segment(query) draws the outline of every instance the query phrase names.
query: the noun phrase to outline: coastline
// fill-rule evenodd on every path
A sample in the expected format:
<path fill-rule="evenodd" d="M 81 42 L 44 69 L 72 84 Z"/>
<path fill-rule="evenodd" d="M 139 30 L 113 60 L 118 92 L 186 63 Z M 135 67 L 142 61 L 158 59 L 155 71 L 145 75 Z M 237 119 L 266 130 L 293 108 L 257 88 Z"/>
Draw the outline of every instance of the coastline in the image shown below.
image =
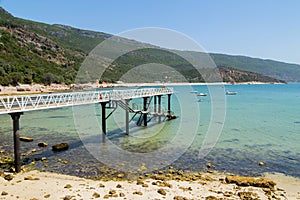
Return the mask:
<path fill-rule="evenodd" d="M 1 193 L 0 199 L 56 199 L 212 199 L 280 199 L 300 199 L 300 189 L 296 186 L 299 186 L 300 180 L 292 177 L 288 177 L 280 174 L 267 174 L 266 177 L 274 178 L 277 184 L 274 188 L 250 186 L 242 186 L 235 183 L 230 183 L 226 182 L 228 174 L 214 172 L 198 173 L 199 178 L 193 181 L 181 180 L 163 180 L 159 178 L 141 178 L 131 181 L 103 181 L 87 179 L 61 174 L 46 172 L 31 171 L 15 174 L 13 179 L 9 181 L 0 177 Z"/>
<path fill-rule="evenodd" d="M 113 88 L 134 87 L 138 87 L 161 86 L 194 86 L 201 85 L 205 86 L 214 85 L 250 85 L 273 84 L 284 84 L 286 83 L 264 82 L 260 82 L 252 81 L 250 82 L 229 83 L 227 82 L 205 83 L 189 83 L 185 82 L 177 83 L 106 83 L 100 84 L 96 83 L 78 84 L 64 85 L 66 84 L 53 84 L 45 86 L 46 85 L 35 84 L 31 85 L 21 84 L 15 87 L 13 86 L 0 86 L 0 95 L 12 95 L 35 94 L 49 93 L 62 92 L 68 92 L 73 91 L 90 90 L 104 88 Z"/>
<path fill-rule="evenodd" d="M 1 187 L 0 190 L 0 199 L 16 199 L 17 195 L 21 199 L 61 199 L 68 197 L 77 196 L 72 199 L 103 199 L 105 195 L 109 195 L 109 199 L 120 199 L 120 193 L 124 193 L 126 199 L 172 199 L 176 196 L 186 197 L 186 199 L 210 199 L 216 198 L 231 199 L 240 199 L 241 192 L 251 192 L 259 195 L 260 199 L 275 199 L 275 197 L 279 199 L 300 199 L 300 192 L 299 190 L 300 180 L 297 178 L 286 176 L 282 174 L 269 174 L 261 175 L 269 178 L 277 183 L 276 188 L 276 194 L 271 193 L 274 197 L 266 194 L 265 189 L 258 187 L 241 187 L 234 184 L 229 186 L 223 182 L 227 175 L 219 172 L 207 173 L 201 173 L 204 180 L 189 181 L 183 180 L 178 181 L 174 180 L 167 180 L 166 183 L 171 184 L 173 188 L 169 188 L 164 182 L 164 186 L 151 185 L 154 182 L 160 181 L 152 178 L 142 179 L 144 183 L 148 185 L 148 188 L 137 184 L 137 181 L 97 181 L 59 174 L 31 171 L 17 174 L 12 181 L 2 181 L 2 177 L 0 177 L 0 185 L 6 187 Z M 113 197 L 113 194 L 109 194 L 110 190 L 115 190 L 119 196 L 118 198 Z M 35 191 L 34 194 L 30 193 L 31 196 L 22 196 L 27 190 L 31 191 Z M 166 190 L 166 196 L 157 192 L 159 188 Z M 99 184 L 105 185 L 106 190 L 102 189 Z M 116 187 L 119 183 L 122 187 L 120 188 Z M 1 195 L 3 191 L 9 194 Z M 69 183 L 71 188 L 66 187 Z M 98 198 L 97 193 L 101 196 Z M 107 182 L 111 182 L 109 186 Z M 56 186 L 52 186 L 55 182 Z M 31 180 L 25 180 L 26 178 Z"/>

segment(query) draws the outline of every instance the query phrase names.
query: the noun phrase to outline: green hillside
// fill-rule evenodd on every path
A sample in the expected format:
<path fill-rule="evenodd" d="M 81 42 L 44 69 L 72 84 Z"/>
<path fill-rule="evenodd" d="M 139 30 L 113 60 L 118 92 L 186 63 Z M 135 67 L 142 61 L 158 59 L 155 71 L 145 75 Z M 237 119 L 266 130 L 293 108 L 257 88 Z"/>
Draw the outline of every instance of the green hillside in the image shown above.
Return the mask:
<path fill-rule="evenodd" d="M 79 68 L 86 57 L 100 42 L 112 36 L 106 33 L 82 30 L 63 25 L 52 25 L 16 18 L 0 7 L 0 85 L 15 85 L 18 83 L 41 83 L 45 84 L 56 83 L 64 83 L 68 84 L 73 83 L 77 74 Z M 234 74 L 229 75 L 228 73 L 221 73 L 223 79 L 230 82 L 251 81 L 255 77 L 259 81 L 272 81 L 277 82 L 278 80 L 266 78 L 265 76 L 247 74 L 246 71 L 259 73 L 279 79 L 290 81 L 300 81 L 300 66 L 268 60 L 264 60 L 239 56 L 232 56 L 220 54 L 210 54 L 218 66 L 228 68 L 234 68 Z M 194 70 L 190 64 L 179 56 L 166 50 L 150 48 L 147 48 L 131 52 L 118 58 L 105 72 L 101 80 L 111 82 L 118 81 L 122 75 L 134 67 L 144 64 L 153 63 L 158 63 L 170 66 L 177 72 L 172 75 L 174 80 L 179 80 L 177 73 L 184 75 L 185 79 L 191 82 L 202 82 L 206 75 L 207 69 L 201 76 L 198 72 Z M 152 78 L 147 76 L 148 80 L 156 81 L 158 76 L 165 77 L 163 73 L 154 73 Z M 197 59 L 201 58 L 201 53 L 193 52 L 185 52 Z M 125 45 L 131 41 L 123 38 L 119 38 L 119 42 Z M 141 76 L 140 82 L 145 77 L 142 71 L 141 73 L 135 76 Z M 238 78 L 239 74 L 243 74 L 243 78 Z M 142 43 L 135 42 L 136 44 L 144 46 Z M 239 73 L 238 69 L 244 71 Z"/>
<path fill-rule="evenodd" d="M 264 75 L 279 79 L 284 80 L 288 82 L 300 82 L 300 65 L 281 62 L 275 61 L 273 60 L 269 60 L 254 58 L 243 56 L 235 56 L 220 54 L 210 54 L 214 61 L 215 61 L 216 65 L 221 66 L 231 67 L 237 69 L 248 71 L 259 73 Z"/>

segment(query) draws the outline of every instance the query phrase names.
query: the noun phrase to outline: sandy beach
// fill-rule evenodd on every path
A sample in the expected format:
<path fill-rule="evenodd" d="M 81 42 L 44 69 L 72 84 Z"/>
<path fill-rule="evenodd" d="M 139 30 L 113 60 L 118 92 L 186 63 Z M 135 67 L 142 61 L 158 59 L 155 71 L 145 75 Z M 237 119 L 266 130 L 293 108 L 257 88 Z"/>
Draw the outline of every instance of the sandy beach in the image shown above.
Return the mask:
<path fill-rule="evenodd" d="M 148 178 L 131 181 L 98 181 L 60 174 L 45 172 L 31 171 L 21 173 L 14 175 L 11 181 L 0 178 L 0 199 L 29 199 L 33 200 L 40 199 L 106 199 L 186 199 L 259 199 L 300 199 L 299 179 L 294 179 L 280 175 L 275 175 L 269 174 L 269 176 L 277 180 L 275 188 L 248 186 L 238 186 L 238 184 L 228 183 L 225 174 L 214 172 L 206 173 L 202 173 L 200 179 L 193 181 L 171 180 L 165 181 Z"/>

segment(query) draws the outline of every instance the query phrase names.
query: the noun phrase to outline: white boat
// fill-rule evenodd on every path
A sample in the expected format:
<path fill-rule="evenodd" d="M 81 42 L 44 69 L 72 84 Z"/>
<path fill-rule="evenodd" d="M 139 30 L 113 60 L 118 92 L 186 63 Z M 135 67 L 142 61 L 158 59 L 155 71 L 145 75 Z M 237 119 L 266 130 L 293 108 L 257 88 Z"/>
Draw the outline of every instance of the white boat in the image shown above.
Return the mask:
<path fill-rule="evenodd" d="M 226 91 L 226 95 L 236 95 L 237 93 L 238 92 Z"/>
<path fill-rule="evenodd" d="M 196 96 L 207 96 L 207 93 L 200 93 Z"/>

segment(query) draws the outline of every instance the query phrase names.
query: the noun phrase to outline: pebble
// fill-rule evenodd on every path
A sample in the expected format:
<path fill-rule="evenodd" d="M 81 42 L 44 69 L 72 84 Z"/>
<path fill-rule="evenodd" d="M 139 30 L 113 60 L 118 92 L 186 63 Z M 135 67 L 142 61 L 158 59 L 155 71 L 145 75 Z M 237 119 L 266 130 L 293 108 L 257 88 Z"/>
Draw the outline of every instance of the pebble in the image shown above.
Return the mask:
<path fill-rule="evenodd" d="M 116 190 L 111 190 L 110 189 L 109 194 L 112 195 L 116 194 Z"/>
<path fill-rule="evenodd" d="M 121 192 L 119 195 L 121 197 L 125 197 L 125 194 Z"/>
<path fill-rule="evenodd" d="M 160 190 L 159 188 L 157 192 L 160 194 L 165 196 L 166 195 L 166 191 L 162 188 L 160 188 Z"/>
<path fill-rule="evenodd" d="M 174 198 L 172 199 L 177 200 L 188 200 L 188 198 L 187 197 L 179 196 L 174 196 Z"/>
<path fill-rule="evenodd" d="M 34 178 L 31 176 L 27 176 L 23 178 L 25 179 L 23 180 L 32 180 L 30 181 L 35 180 L 40 180 L 40 178 L 36 178 L 38 177 Z"/>
<path fill-rule="evenodd" d="M 117 177 L 119 178 L 123 178 L 124 176 L 124 174 L 118 174 Z"/>
<path fill-rule="evenodd" d="M 72 188 L 72 185 L 68 184 L 63 188 L 68 188 L 66 189 Z"/>
<path fill-rule="evenodd" d="M 266 164 L 263 162 L 259 162 L 259 166 L 264 166 Z"/>
<path fill-rule="evenodd" d="M 63 199 L 64 200 L 70 200 L 74 197 L 70 195 L 66 195 Z"/>
<path fill-rule="evenodd" d="M 132 193 L 135 195 L 142 195 L 144 194 L 140 191 L 136 191 Z"/>
<path fill-rule="evenodd" d="M 100 198 L 100 194 L 96 192 L 94 192 L 93 197 L 96 198 Z"/>
<path fill-rule="evenodd" d="M 15 177 L 11 174 L 8 174 L 4 176 L 4 179 L 8 181 L 10 181 Z"/>
<path fill-rule="evenodd" d="M 8 195 L 8 193 L 4 191 L 0 194 L 3 196 Z"/>
<path fill-rule="evenodd" d="M 145 183 L 141 180 L 137 180 L 137 185 L 143 185 Z"/>
<path fill-rule="evenodd" d="M 146 183 L 142 184 L 142 187 L 146 187 L 144 188 L 149 187 L 148 184 L 144 184 Z"/>
<path fill-rule="evenodd" d="M 213 196 L 209 196 L 204 199 L 208 200 L 218 200 L 218 198 Z"/>
<path fill-rule="evenodd" d="M 99 186 L 100 188 L 104 188 L 106 186 L 104 184 L 100 183 Z"/>

